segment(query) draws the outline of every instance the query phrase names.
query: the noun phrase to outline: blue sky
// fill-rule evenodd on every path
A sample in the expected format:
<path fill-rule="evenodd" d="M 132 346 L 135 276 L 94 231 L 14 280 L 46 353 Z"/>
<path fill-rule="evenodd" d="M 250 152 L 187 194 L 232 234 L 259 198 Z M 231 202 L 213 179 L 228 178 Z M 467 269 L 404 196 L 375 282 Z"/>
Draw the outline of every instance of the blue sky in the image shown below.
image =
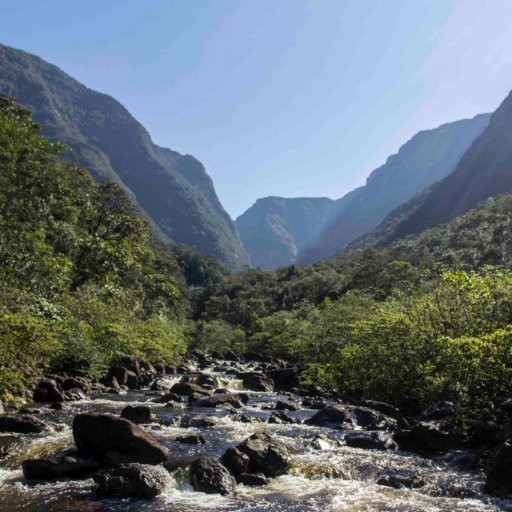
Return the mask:
<path fill-rule="evenodd" d="M 8 1 L 0 0 L 0 42 L 42 56 L 91 88 L 110 94 L 123 103 L 147 128 L 156 143 L 195 156 L 204 163 L 228 212 L 235 218 L 263 195 L 339 197 L 364 182 L 367 175 L 418 131 L 495 109 L 512 87 L 512 0 L 168 0 Z"/>

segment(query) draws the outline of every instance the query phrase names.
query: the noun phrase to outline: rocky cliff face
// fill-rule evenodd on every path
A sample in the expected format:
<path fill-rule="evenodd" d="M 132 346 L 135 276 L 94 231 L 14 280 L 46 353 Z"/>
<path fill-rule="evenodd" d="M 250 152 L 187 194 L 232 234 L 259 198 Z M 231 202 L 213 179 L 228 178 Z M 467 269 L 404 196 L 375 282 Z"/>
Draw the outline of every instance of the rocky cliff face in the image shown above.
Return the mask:
<path fill-rule="evenodd" d="M 68 156 L 87 168 L 99 180 L 114 180 L 122 185 L 159 234 L 179 244 L 184 244 L 204 254 L 213 255 L 233 270 L 240 270 L 248 264 L 248 258 L 241 245 L 235 226 L 217 198 L 212 182 L 201 163 L 191 156 L 178 153 L 154 144 L 145 128 L 118 102 L 109 96 L 89 89 L 66 74 L 58 68 L 33 55 L 0 45 L 0 91 L 11 96 L 34 112 L 34 117 L 43 126 L 43 134 L 52 140 L 65 141 L 72 149 Z"/>

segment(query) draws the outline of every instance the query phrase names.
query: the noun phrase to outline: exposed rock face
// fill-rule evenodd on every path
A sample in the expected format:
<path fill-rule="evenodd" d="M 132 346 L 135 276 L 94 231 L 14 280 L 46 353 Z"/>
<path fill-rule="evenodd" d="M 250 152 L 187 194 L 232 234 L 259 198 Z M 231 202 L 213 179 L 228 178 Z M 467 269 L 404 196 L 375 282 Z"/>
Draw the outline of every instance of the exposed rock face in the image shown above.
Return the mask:
<path fill-rule="evenodd" d="M 488 473 L 484 489 L 486 493 L 503 497 L 512 497 L 512 439 L 510 439 L 503 444 L 492 462 L 491 467 Z"/>
<path fill-rule="evenodd" d="M 101 465 L 98 461 L 92 458 L 87 458 L 71 453 L 67 453 L 54 457 L 27 460 L 23 462 L 22 467 L 25 478 L 29 480 L 49 480 L 65 478 L 86 478 L 99 469 Z"/>
<path fill-rule="evenodd" d="M 265 433 L 256 433 L 237 446 L 237 449 L 249 457 L 249 466 L 250 472 L 255 473 L 261 472 L 268 476 L 274 477 L 284 473 L 291 467 L 291 457 L 288 449 L 285 444 Z"/>
<path fill-rule="evenodd" d="M 144 464 L 158 464 L 164 462 L 168 456 L 168 450 L 162 445 L 137 425 L 126 419 L 99 413 L 87 413 L 75 416 L 73 423 L 73 434 L 77 448 L 81 454 L 116 463 L 123 463 L 136 462 Z"/>
<path fill-rule="evenodd" d="M 23 414 L 13 415 L 0 415 L 0 432 L 7 433 L 5 432 L 20 433 L 42 433 L 47 429 L 47 425 L 44 422 L 33 416 Z"/>
<path fill-rule="evenodd" d="M 95 475 L 94 480 L 98 484 L 97 495 L 106 498 L 128 498 L 149 499 L 153 498 L 162 493 L 171 478 L 164 468 L 140 464 L 122 464 L 122 465 L 112 468 Z"/>
<path fill-rule="evenodd" d="M 217 493 L 225 495 L 233 491 L 236 486 L 236 483 L 232 475 L 224 465 L 216 459 L 209 457 L 201 457 L 193 462 L 190 467 L 190 472 L 189 474 L 190 482 L 196 491 L 204 492 L 210 494 Z"/>
<path fill-rule="evenodd" d="M 375 430 L 389 429 L 396 428 L 396 420 L 385 415 L 377 411 L 364 407 L 336 404 L 319 411 L 306 421 L 308 424 L 326 427 L 343 429 L 348 428 Z"/>

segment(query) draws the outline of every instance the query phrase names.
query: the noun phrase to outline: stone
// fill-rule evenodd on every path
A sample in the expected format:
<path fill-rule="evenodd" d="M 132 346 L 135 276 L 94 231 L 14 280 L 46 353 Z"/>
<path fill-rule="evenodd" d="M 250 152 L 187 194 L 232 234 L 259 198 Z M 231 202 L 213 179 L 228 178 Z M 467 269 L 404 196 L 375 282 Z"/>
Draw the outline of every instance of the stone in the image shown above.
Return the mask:
<path fill-rule="evenodd" d="M 302 402 L 302 406 L 312 409 L 314 409 L 318 410 L 326 408 L 328 405 L 327 401 L 323 399 L 318 398 L 314 398 L 308 397 L 309 398 L 305 398 Z"/>
<path fill-rule="evenodd" d="M 154 380 L 150 386 L 151 391 L 152 390 L 161 390 L 166 391 L 172 388 L 173 386 L 173 382 L 166 379 L 163 379 L 159 378 Z"/>
<path fill-rule="evenodd" d="M 332 449 L 333 445 L 333 441 L 325 436 L 321 435 L 316 435 L 311 442 L 311 446 L 315 449 L 321 451 L 326 451 Z"/>
<path fill-rule="evenodd" d="M 65 453 L 58 456 L 39 459 L 30 459 L 23 462 L 22 465 L 23 474 L 27 480 L 41 480 L 43 481 L 56 479 L 69 478 L 75 479 L 86 478 L 99 469 L 101 465 L 96 459 L 82 457 L 76 454 L 69 453 Z"/>
<path fill-rule="evenodd" d="M 300 382 L 298 376 L 298 372 L 297 368 L 292 367 L 290 368 L 285 368 L 266 371 L 265 376 L 274 382 L 274 389 L 282 391 L 300 387 Z"/>
<path fill-rule="evenodd" d="M 183 428 L 206 428 L 215 426 L 215 421 L 211 418 L 206 416 L 200 415 L 184 415 L 179 418 L 179 426 Z"/>
<path fill-rule="evenodd" d="M 456 407 L 453 402 L 443 401 L 433 404 L 423 411 L 418 415 L 417 420 L 421 422 L 426 421 L 439 420 L 451 416 L 455 413 Z"/>
<path fill-rule="evenodd" d="M 219 406 L 227 404 L 235 408 L 243 408 L 243 403 L 240 398 L 235 394 L 229 393 L 227 394 L 215 394 L 209 397 L 203 398 L 195 402 L 194 405 L 198 407 L 208 407 L 215 408 Z"/>
<path fill-rule="evenodd" d="M 139 426 L 126 419 L 107 414 L 95 413 L 86 413 L 75 416 L 73 423 L 73 434 L 76 446 L 81 454 L 95 457 L 99 459 L 114 463 L 138 462 L 144 464 L 158 464 L 164 462 L 168 456 L 168 450 Z"/>
<path fill-rule="evenodd" d="M 409 430 L 400 430 L 394 434 L 394 439 L 400 448 L 422 454 L 428 454 L 442 452 L 456 447 L 460 444 L 460 440 L 450 432 L 443 429 L 440 425 L 435 422 L 421 422 L 416 424 Z"/>
<path fill-rule="evenodd" d="M 128 377 L 128 369 L 122 366 L 111 366 L 109 370 L 109 374 L 108 377 L 115 377 L 115 378 L 120 386 L 123 385 L 127 385 Z M 110 386 L 113 387 L 115 386 Z"/>
<path fill-rule="evenodd" d="M 236 485 L 234 478 L 226 467 L 216 459 L 209 457 L 200 457 L 191 464 L 189 475 L 190 482 L 196 491 L 204 492 L 209 494 L 218 493 L 224 495 L 231 493 L 235 489 Z"/>
<path fill-rule="evenodd" d="M 319 411 L 306 421 L 306 424 L 341 429 L 363 429 L 374 430 L 391 429 L 396 428 L 397 423 L 396 420 L 377 411 L 364 407 L 335 404 Z"/>
<path fill-rule="evenodd" d="M 168 392 L 163 395 L 158 397 L 153 400 L 153 402 L 166 404 L 169 402 L 180 402 L 181 400 L 181 396 L 173 392 Z"/>
<path fill-rule="evenodd" d="M 47 430 L 47 425 L 42 421 L 30 415 L 19 414 L 17 415 L 5 414 L 0 416 L 0 432 L 5 433 L 41 433 Z"/>
<path fill-rule="evenodd" d="M 189 434 L 191 435 L 182 436 L 178 436 L 174 441 L 179 442 L 185 444 L 205 444 L 206 442 L 205 438 L 202 436 L 198 434 Z"/>
<path fill-rule="evenodd" d="M 62 384 L 62 390 L 80 389 L 85 392 L 89 390 L 91 386 L 91 381 L 85 377 L 81 377 L 70 377 L 65 379 Z"/>
<path fill-rule="evenodd" d="M 73 389 L 69 389 L 64 392 L 64 397 L 65 401 L 78 401 L 86 399 L 87 397 L 85 393 L 82 389 L 78 388 L 71 388 Z"/>
<path fill-rule="evenodd" d="M 289 415 L 282 411 L 276 411 L 278 412 L 273 412 L 268 419 L 268 423 L 271 424 L 293 424 L 297 422 L 291 417 Z"/>
<path fill-rule="evenodd" d="M 277 402 L 275 408 L 276 410 L 280 410 L 282 411 L 286 410 L 291 411 L 297 411 L 301 408 L 300 407 L 298 403 L 291 400 L 283 400 Z"/>
<path fill-rule="evenodd" d="M 248 456 L 244 453 L 236 448 L 230 447 L 225 452 L 221 459 L 222 464 L 234 475 L 236 476 L 243 473 L 247 473 L 249 470 L 249 464 L 250 460 Z"/>
<path fill-rule="evenodd" d="M 243 380 L 243 385 L 245 388 L 253 391 L 270 392 L 274 390 L 274 382 L 270 379 L 263 376 L 252 375 L 250 376 L 246 376 Z"/>
<path fill-rule="evenodd" d="M 265 433 L 256 433 L 238 445 L 237 449 L 244 453 L 249 457 L 250 463 L 249 467 L 251 472 L 261 472 L 268 476 L 277 476 L 285 473 L 291 467 L 291 457 L 287 446 L 282 442 L 272 437 Z"/>
<path fill-rule="evenodd" d="M 124 498 L 151 499 L 162 493 L 171 480 L 170 476 L 164 468 L 147 465 L 131 463 L 133 464 L 123 464 L 119 466 L 105 470 L 94 476 L 94 480 L 98 485 L 96 492 L 99 497 L 106 498 Z"/>
<path fill-rule="evenodd" d="M 254 487 L 259 486 L 263 486 L 267 485 L 268 481 L 266 476 L 262 473 L 248 474 L 250 473 L 242 473 L 235 476 L 237 483 L 245 485 Z"/>
<path fill-rule="evenodd" d="M 211 393 L 200 386 L 196 384 L 188 382 L 178 382 L 171 387 L 170 391 L 179 395 L 183 395 L 188 396 L 194 393 L 200 393 L 204 395 L 209 396 Z"/>
<path fill-rule="evenodd" d="M 484 488 L 484 492 L 493 495 L 505 498 L 506 497 L 512 497 L 512 439 L 508 439 L 501 447 L 494 458 L 488 471 Z"/>
<path fill-rule="evenodd" d="M 121 413 L 121 417 L 129 420 L 137 424 L 146 424 L 152 422 L 152 416 L 151 409 L 147 406 L 139 405 L 141 406 L 134 406 L 128 405 L 123 409 Z"/>
<path fill-rule="evenodd" d="M 390 472 L 379 476 L 377 480 L 377 484 L 397 489 L 406 488 L 418 488 L 422 487 L 426 484 L 419 476 L 412 474 L 404 474 L 396 472 Z"/>
<path fill-rule="evenodd" d="M 380 432 L 352 432 L 344 435 L 344 444 L 350 447 L 363 449 L 384 450 L 397 450 L 398 446 L 391 436 Z"/>

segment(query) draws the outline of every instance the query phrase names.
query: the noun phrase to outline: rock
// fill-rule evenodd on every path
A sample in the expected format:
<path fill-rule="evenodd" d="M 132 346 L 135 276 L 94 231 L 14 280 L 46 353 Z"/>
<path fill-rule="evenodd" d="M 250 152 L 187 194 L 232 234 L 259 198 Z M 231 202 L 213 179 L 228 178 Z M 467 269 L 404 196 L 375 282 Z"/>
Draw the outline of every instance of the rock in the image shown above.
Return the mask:
<path fill-rule="evenodd" d="M 200 400 L 201 400 L 210 396 L 209 394 L 201 392 L 202 393 L 194 392 L 188 396 L 188 401 L 187 399 L 188 404 L 194 404 Z"/>
<path fill-rule="evenodd" d="M 416 421 L 429 421 L 442 419 L 451 416 L 455 413 L 456 407 L 453 402 L 444 401 L 433 404 L 419 414 Z"/>
<path fill-rule="evenodd" d="M 289 390 L 300 387 L 300 382 L 298 376 L 298 372 L 297 368 L 283 368 L 281 369 L 270 370 L 265 373 L 266 377 L 274 382 L 274 390 Z"/>
<path fill-rule="evenodd" d="M 194 405 L 198 407 L 208 407 L 215 408 L 222 405 L 228 404 L 235 408 L 243 408 L 243 403 L 237 395 L 229 393 L 230 394 L 215 394 L 209 397 L 201 399 L 195 402 Z"/>
<path fill-rule="evenodd" d="M 492 462 L 488 472 L 484 488 L 484 491 L 489 494 L 504 497 L 512 497 L 512 439 L 508 439 L 500 448 Z"/>
<path fill-rule="evenodd" d="M 312 409 L 316 409 L 317 410 L 326 408 L 328 405 L 327 401 L 323 399 L 313 398 L 308 398 L 310 397 L 306 398 L 302 401 L 302 406 Z"/>
<path fill-rule="evenodd" d="M 291 417 L 287 414 L 281 411 L 276 412 L 272 413 L 268 419 L 268 423 L 271 424 L 293 424 L 297 422 Z"/>
<path fill-rule="evenodd" d="M 142 382 L 138 375 L 134 372 L 129 370 L 127 374 L 127 379 L 126 386 L 131 390 L 140 388 L 142 384 Z"/>
<path fill-rule="evenodd" d="M 63 410 L 63 404 L 61 402 L 57 402 L 50 405 L 50 409 L 55 410 Z"/>
<path fill-rule="evenodd" d="M 402 419 L 403 415 L 400 410 L 396 407 L 390 404 L 383 402 L 372 400 L 367 400 L 363 402 L 364 406 L 369 408 L 380 412 L 388 416 L 397 420 Z"/>
<path fill-rule="evenodd" d="M 230 447 L 225 452 L 221 459 L 222 464 L 234 475 L 236 476 L 242 473 L 245 473 L 249 471 L 249 464 L 250 460 L 248 456 L 236 448 Z"/>
<path fill-rule="evenodd" d="M 238 362 L 240 359 L 238 355 L 232 351 L 226 351 L 224 355 L 224 359 L 228 361 L 233 361 Z"/>
<path fill-rule="evenodd" d="M 168 450 L 161 444 L 143 430 L 139 426 L 124 418 L 120 418 L 112 415 L 97 413 L 86 413 L 75 416 L 73 423 L 73 434 L 76 446 L 81 454 L 91 456 L 114 463 L 137 462 L 144 464 L 158 464 L 165 461 L 168 455 Z"/>
<path fill-rule="evenodd" d="M 39 419 L 29 415 L 15 415 L 5 414 L 0 416 L 0 432 L 5 433 L 42 433 L 47 429 L 47 425 Z"/>
<path fill-rule="evenodd" d="M 254 391 L 272 392 L 274 388 L 274 384 L 272 380 L 268 378 L 261 376 L 256 375 L 252 375 L 244 378 L 243 381 L 244 388 Z"/>
<path fill-rule="evenodd" d="M 217 493 L 225 495 L 230 493 L 235 489 L 236 483 L 233 477 L 226 467 L 217 460 L 210 457 L 202 457 L 197 459 L 191 464 L 189 476 L 190 482 L 196 491 L 204 492 L 210 494 Z"/>
<path fill-rule="evenodd" d="M 352 432 L 344 435 L 344 442 L 346 446 L 363 449 L 386 450 L 394 450 L 398 449 L 398 446 L 392 437 L 381 432 Z"/>
<path fill-rule="evenodd" d="M 242 354 L 242 358 L 247 362 L 259 362 L 263 361 L 263 356 L 258 353 L 254 352 L 246 352 Z"/>
<path fill-rule="evenodd" d="M 57 384 L 55 380 L 51 379 L 41 379 L 38 384 L 34 392 L 33 397 L 34 401 L 39 402 L 63 402 L 65 398 L 64 394 L 60 391 Z"/>
<path fill-rule="evenodd" d="M 326 451 L 332 449 L 333 445 L 333 441 L 325 436 L 321 435 L 316 435 L 313 439 L 311 443 L 311 445 L 314 449 L 322 451 Z"/>
<path fill-rule="evenodd" d="M 209 396 L 211 393 L 200 386 L 196 384 L 188 382 L 180 382 L 173 385 L 170 391 L 179 395 L 183 395 L 188 396 L 194 393 L 200 393 L 204 395 Z"/>
<path fill-rule="evenodd" d="M 181 396 L 173 392 L 169 392 L 152 400 L 156 403 L 162 403 L 166 404 L 169 402 L 180 402 L 181 400 Z"/>
<path fill-rule="evenodd" d="M 377 480 L 377 484 L 397 489 L 406 488 L 417 488 L 422 487 L 426 484 L 419 476 L 412 474 L 403 474 L 396 472 L 391 472 L 379 476 Z"/>
<path fill-rule="evenodd" d="M 150 386 L 150 390 L 161 390 L 166 391 L 172 388 L 174 384 L 170 381 L 166 379 L 161 379 L 159 378 L 154 380 Z"/>
<path fill-rule="evenodd" d="M 178 442 L 186 444 L 205 444 L 206 442 L 205 438 L 203 436 L 196 434 L 189 434 L 191 435 L 184 436 L 180 436 L 175 439 L 176 442 Z"/>
<path fill-rule="evenodd" d="M 77 479 L 82 478 L 86 478 L 99 469 L 101 465 L 97 460 L 90 458 L 85 458 L 75 454 L 69 453 L 65 453 L 58 456 L 46 458 L 25 460 L 22 464 L 23 473 L 26 479 L 31 480 L 49 480 L 67 478 Z"/>
<path fill-rule="evenodd" d="M 153 365 L 157 374 L 164 375 L 166 374 L 166 365 L 163 363 L 156 363 Z"/>
<path fill-rule="evenodd" d="M 138 359 L 137 358 L 132 356 L 132 357 L 125 358 L 119 361 L 119 366 L 121 366 L 134 373 L 137 377 L 140 376 L 141 372 L 141 365 Z"/>
<path fill-rule="evenodd" d="M 94 476 L 94 480 L 98 484 L 97 495 L 103 498 L 128 498 L 149 499 L 153 498 L 162 493 L 171 479 L 168 473 L 164 468 L 133 463 L 131 464 L 124 464 L 104 471 Z"/>
<path fill-rule="evenodd" d="M 392 429 L 396 427 L 396 420 L 385 415 L 377 411 L 363 407 L 335 404 L 319 411 L 306 421 L 306 424 L 341 429 L 364 429 L 373 430 Z"/>
<path fill-rule="evenodd" d="M 78 401 L 86 399 L 87 397 L 85 393 L 82 389 L 78 388 L 74 388 L 72 389 L 68 389 L 68 390 L 64 392 L 64 397 L 66 401 Z"/>
<path fill-rule="evenodd" d="M 215 421 L 211 418 L 201 415 L 184 415 L 179 418 L 179 426 L 185 428 L 206 428 L 215 426 Z"/>
<path fill-rule="evenodd" d="M 283 400 L 277 402 L 275 408 L 276 410 L 280 410 L 282 411 L 286 410 L 291 411 L 297 411 L 301 408 L 300 407 L 298 403 L 291 400 Z"/>
<path fill-rule="evenodd" d="M 108 377 L 114 377 L 117 381 L 120 386 L 123 385 L 127 385 L 128 379 L 128 375 L 129 370 L 127 368 L 120 366 L 113 366 L 109 368 L 109 373 Z M 115 386 L 110 386 L 113 387 Z"/>
<path fill-rule="evenodd" d="M 263 473 L 258 473 L 252 474 L 246 473 L 242 473 L 235 476 L 237 483 L 242 484 L 248 486 L 263 486 L 267 485 L 268 481 L 266 477 Z"/>
<path fill-rule="evenodd" d="M 394 434 L 394 440 L 401 448 L 418 453 L 435 453 L 445 451 L 458 446 L 459 441 L 452 433 L 442 429 L 440 425 L 434 422 L 421 422 L 414 425 L 411 430 L 403 430 L 399 431 Z"/>
<path fill-rule="evenodd" d="M 151 409 L 147 406 L 139 405 L 141 406 L 134 406 L 128 405 L 123 409 L 121 413 L 121 417 L 131 421 L 132 422 L 137 424 L 152 423 L 152 416 Z"/>
<path fill-rule="evenodd" d="M 237 446 L 237 449 L 246 454 L 249 458 L 250 462 L 249 467 L 251 472 L 262 472 L 268 476 L 277 476 L 286 472 L 291 465 L 291 457 L 285 444 L 265 433 L 256 433 Z"/>
<path fill-rule="evenodd" d="M 90 389 L 91 385 L 91 381 L 85 377 L 69 377 L 63 381 L 62 385 L 62 389 L 66 391 L 66 390 L 79 389 L 86 393 Z"/>
<path fill-rule="evenodd" d="M 120 385 L 116 377 L 111 375 L 104 380 L 104 382 L 105 386 L 112 389 L 118 390 L 120 389 Z"/>
<path fill-rule="evenodd" d="M 234 421 L 235 421 L 243 423 L 262 423 L 262 421 L 260 418 L 252 416 L 248 416 L 244 414 L 237 414 L 232 417 L 233 422 Z"/>
<path fill-rule="evenodd" d="M 196 382 L 197 384 L 203 387 L 208 386 L 212 386 L 210 387 L 214 388 L 218 387 L 219 382 L 218 381 L 214 376 L 206 374 L 201 374 L 197 377 Z"/>

